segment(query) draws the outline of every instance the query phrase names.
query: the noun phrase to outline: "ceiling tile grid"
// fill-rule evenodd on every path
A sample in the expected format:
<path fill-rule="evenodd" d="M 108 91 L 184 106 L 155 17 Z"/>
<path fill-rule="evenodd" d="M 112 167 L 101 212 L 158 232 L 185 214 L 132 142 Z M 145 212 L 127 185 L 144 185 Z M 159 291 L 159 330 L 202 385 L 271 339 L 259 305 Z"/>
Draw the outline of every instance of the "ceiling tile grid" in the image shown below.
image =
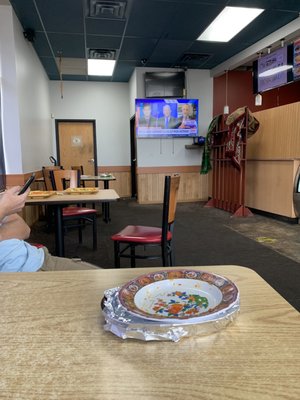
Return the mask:
<path fill-rule="evenodd" d="M 50 79 L 60 79 L 60 72 L 63 72 L 63 80 L 79 80 L 127 82 L 136 66 L 164 68 L 178 67 L 183 68 L 213 68 L 300 16 L 300 0 L 119 0 L 11 0 L 10 2 L 24 30 L 34 32 L 32 44 Z M 198 37 L 209 24 L 225 6 L 242 6 L 264 8 L 265 10 L 261 15 L 228 43 L 213 43 L 197 41 Z M 86 73 L 86 59 L 91 52 L 114 54 L 116 66 L 112 77 L 88 77 Z M 64 71 L 59 71 L 57 60 L 60 56 L 67 66 Z"/>

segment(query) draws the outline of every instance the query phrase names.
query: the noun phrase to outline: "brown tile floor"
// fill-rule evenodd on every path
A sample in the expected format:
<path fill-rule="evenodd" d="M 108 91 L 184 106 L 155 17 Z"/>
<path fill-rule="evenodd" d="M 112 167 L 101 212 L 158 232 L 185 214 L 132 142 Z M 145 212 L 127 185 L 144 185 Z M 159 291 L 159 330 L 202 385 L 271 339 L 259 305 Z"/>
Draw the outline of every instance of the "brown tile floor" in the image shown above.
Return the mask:
<path fill-rule="evenodd" d="M 252 217 L 231 217 L 225 225 L 229 227 L 233 230 L 274 250 L 281 254 L 294 260 L 295 261 L 300 263 L 300 225 L 282 221 L 255 213 Z"/>

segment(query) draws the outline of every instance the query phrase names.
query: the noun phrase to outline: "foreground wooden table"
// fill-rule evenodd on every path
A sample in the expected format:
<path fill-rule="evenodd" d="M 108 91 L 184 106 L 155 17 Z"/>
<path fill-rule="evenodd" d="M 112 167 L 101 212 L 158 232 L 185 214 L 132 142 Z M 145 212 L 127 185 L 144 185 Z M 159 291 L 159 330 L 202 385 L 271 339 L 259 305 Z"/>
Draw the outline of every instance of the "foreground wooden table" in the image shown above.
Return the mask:
<path fill-rule="evenodd" d="M 231 279 L 238 285 L 241 295 L 241 311 L 235 323 L 219 333 L 204 337 L 183 338 L 178 342 L 146 342 L 134 340 L 123 340 L 102 329 L 104 321 L 99 308 L 104 289 L 123 284 L 138 275 L 159 269 L 154 268 L 64 272 L 0 274 L 1 312 L 0 327 L 1 352 L 0 399 L 51 399 L 94 400 L 171 399 L 175 400 L 190 399 L 242 399 L 300 399 L 300 314 L 252 270 L 237 266 L 219 266 L 214 267 L 192 267 L 224 275 Z"/>

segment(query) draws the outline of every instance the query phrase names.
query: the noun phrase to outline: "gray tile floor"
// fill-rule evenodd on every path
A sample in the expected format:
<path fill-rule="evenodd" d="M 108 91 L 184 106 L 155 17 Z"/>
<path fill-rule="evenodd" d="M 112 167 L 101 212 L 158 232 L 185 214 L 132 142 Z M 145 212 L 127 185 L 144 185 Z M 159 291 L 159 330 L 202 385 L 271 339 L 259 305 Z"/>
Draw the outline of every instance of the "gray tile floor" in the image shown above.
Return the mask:
<path fill-rule="evenodd" d="M 272 249 L 285 256 L 290 258 L 295 261 L 300 263 L 300 225 L 288 222 L 284 222 L 279 220 L 258 214 L 255 214 L 250 217 L 231 217 L 225 225 L 233 230 Z"/>

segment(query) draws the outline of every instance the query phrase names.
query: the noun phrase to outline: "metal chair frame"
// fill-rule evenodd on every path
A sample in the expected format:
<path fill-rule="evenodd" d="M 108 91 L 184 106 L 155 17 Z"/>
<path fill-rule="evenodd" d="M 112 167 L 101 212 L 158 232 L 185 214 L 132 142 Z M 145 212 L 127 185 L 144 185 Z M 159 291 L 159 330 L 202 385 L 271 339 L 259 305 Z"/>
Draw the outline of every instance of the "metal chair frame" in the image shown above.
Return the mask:
<path fill-rule="evenodd" d="M 172 247 L 174 228 L 176 207 L 177 205 L 177 197 L 180 179 L 179 175 L 167 176 L 165 178 L 163 207 L 162 224 L 161 228 L 140 226 L 128 226 L 118 233 L 111 237 L 114 242 L 114 247 L 115 267 L 120 269 L 120 258 L 129 258 L 131 261 L 131 266 L 133 269 L 136 265 L 136 259 L 147 259 L 151 260 L 161 258 L 164 266 L 174 265 L 173 245 Z M 147 247 L 160 246 L 161 250 L 160 254 L 148 255 L 136 254 L 136 247 L 144 246 L 145 251 Z M 133 232 L 135 228 L 140 229 L 142 233 L 143 231 L 145 236 L 138 239 L 126 233 Z M 150 235 L 147 239 L 147 230 L 156 236 L 160 236 L 160 240 L 156 238 L 155 242 L 151 241 Z"/>

